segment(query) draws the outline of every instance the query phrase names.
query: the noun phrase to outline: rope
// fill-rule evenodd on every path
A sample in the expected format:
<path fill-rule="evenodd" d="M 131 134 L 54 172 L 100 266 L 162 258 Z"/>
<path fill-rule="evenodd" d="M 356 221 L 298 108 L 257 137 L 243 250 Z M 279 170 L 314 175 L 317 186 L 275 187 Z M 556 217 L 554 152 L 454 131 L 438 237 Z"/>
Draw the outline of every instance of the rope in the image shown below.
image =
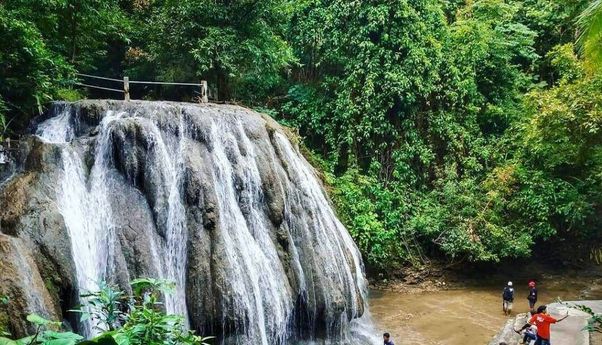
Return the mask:
<path fill-rule="evenodd" d="M 116 79 L 112 78 L 102 77 L 86 74 L 76 73 L 76 75 L 92 78 L 100 79 L 105 80 L 120 82 L 124 82 L 123 81 L 122 79 Z"/>
<path fill-rule="evenodd" d="M 169 82 L 165 82 L 145 81 L 134 81 L 130 80 L 129 83 L 132 84 L 156 84 L 175 85 L 195 86 L 201 86 L 201 84 L 195 83 L 189 83 Z"/>
<path fill-rule="evenodd" d="M 100 89 L 110 91 L 118 92 L 123 93 L 124 91 L 125 90 L 121 90 L 109 88 L 97 86 L 87 84 L 79 83 L 75 83 L 75 85 L 77 85 L 87 87 Z"/>
<path fill-rule="evenodd" d="M 202 84 L 196 83 L 167 82 L 147 81 L 140 81 L 130 80 L 129 83 L 132 84 L 140 84 L 163 85 L 174 85 L 191 86 L 195 86 L 202 87 Z M 121 79 L 110 78 L 80 73 L 76 73 L 76 75 L 86 77 L 117 82 L 123 83 L 125 81 Z M 121 90 L 103 87 L 80 83 L 75 83 L 75 85 L 105 90 L 109 91 L 120 92 L 124 92 L 124 90 Z"/>

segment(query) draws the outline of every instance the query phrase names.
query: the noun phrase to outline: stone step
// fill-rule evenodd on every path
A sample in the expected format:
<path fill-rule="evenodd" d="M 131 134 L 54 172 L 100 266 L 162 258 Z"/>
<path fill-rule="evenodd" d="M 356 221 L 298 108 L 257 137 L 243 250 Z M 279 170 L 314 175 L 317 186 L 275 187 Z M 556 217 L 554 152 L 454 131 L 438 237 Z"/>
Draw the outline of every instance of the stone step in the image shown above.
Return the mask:
<path fill-rule="evenodd" d="M 590 315 L 584 312 L 567 306 L 567 305 L 559 303 L 553 303 L 548 305 L 548 312 L 554 317 L 558 319 L 564 317 L 568 313 L 569 317 L 562 321 L 556 324 L 551 326 L 551 340 L 552 344 L 565 345 L 589 345 L 589 333 L 586 329 Z M 585 304 L 582 302 L 576 301 L 578 302 L 564 302 L 570 304 L 574 303 L 581 304 Z M 597 302 L 602 304 L 602 300 Z"/>

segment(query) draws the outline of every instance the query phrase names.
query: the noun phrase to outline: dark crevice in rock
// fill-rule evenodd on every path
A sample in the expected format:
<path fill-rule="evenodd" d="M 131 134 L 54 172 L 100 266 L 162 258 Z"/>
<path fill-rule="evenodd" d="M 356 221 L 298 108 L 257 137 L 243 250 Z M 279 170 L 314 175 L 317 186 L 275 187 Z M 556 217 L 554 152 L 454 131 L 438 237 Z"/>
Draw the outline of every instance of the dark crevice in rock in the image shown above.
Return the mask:
<path fill-rule="evenodd" d="M 28 141 L 28 153 L 17 178 L 0 186 L 0 220 L 1 236 L 21 239 L 40 253 L 33 266 L 23 269 L 37 272 L 40 278 L 39 295 L 50 296 L 46 308 L 64 318 L 73 318 L 67 312 L 77 301 L 77 280 L 68 231 L 57 207 L 62 202 L 58 192 L 64 187 L 65 151 L 81 160 L 83 172 L 77 172 L 86 183 L 83 193 L 89 193 L 95 182 L 100 182 L 107 194 L 106 204 L 91 206 L 108 208 L 111 218 L 102 224 L 111 235 L 112 252 L 104 277 L 126 289 L 129 280 L 143 276 L 164 277 L 175 261 L 185 278 L 180 284 L 185 299 L 179 301 L 188 313 L 191 326 L 202 334 L 216 335 L 224 345 L 257 343 L 258 327 L 264 327 L 270 342 L 280 345 L 289 344 L 301 339 L 329 338 L 335 343 L 347 329 L 346 320 L 361 314 L 364 295 L 354 278 L 362 272 L 354 263 L 358 253 L 351 241 L 341 245 L 343 238 L 330 213 L 320 212 L 330 206 L 321 191 L 315 192 L 305 179 L 315 176 L 294 145 L 280 139 L 291 136 L 273 120 L 237 106 L 196 105 L 156 102 L 83 101 L 52 108 L 55 116 L 69 107 L 69 126 L 73 127 L 75 138 L 67 143 L 53 144 L 34 138 Z M 85 208 L 82 217 L 92 223 L 102 216 L 100 210 Z M 32 301 L 22 298 L 23 305 L 31 305 Z M 102 121 L 110 110 L 114 116 Z M 102 170 L 102 182 L 96 174 Z M 177 260 L 166 260 L 177 254 Z"/>

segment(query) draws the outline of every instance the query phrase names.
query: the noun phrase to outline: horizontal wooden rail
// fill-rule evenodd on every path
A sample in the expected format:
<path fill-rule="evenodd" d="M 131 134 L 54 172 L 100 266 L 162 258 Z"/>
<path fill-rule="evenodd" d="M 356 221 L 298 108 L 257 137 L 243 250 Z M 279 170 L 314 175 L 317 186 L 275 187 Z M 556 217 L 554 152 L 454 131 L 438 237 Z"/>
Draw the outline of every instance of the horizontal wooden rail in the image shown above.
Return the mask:
<path fill-rule="evenodd" d="M 166 82 L 146 81 L 134 81 L 130 80 L 129 83 L 134 84 L 155 84 L 174 85 L 193 86 L 202 86 L 202 84 L 198 83 L 190 83 L 170 82 Z"/>

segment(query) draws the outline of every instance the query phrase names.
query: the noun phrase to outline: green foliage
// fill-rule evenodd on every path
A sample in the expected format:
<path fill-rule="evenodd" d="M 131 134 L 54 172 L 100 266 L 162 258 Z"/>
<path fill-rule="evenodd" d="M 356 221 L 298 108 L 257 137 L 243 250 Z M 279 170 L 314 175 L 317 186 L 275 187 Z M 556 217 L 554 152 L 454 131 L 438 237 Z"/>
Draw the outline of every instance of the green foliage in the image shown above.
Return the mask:
<path fill-rule="evenodd" d="M 293 8 L 292 2 L 282 0 L 217 2 L 202 0 L 186 0 L 174 1 L 166 0 L 154 2 L 147 7 L 139 9 L 135 15 L 145 18 L 139 22 L 141 26 L 129 55 L 130 59 L 131 72 L 144 78 L 167 80 L 185 80 L 194 81 L 204 78 L 217 86 L 221 99 L 239 98 L 244 97 L 252 101 L 253 95 L 264 94 L 260 91 L 272 88 L 282 81 L 281 71 L 294 60 L 291 50 L 282 35 L 284 27 Z"/>
<path fill-rule="evenodd" d="M 128 21 L 120 7 L 118 0 L 40 0 L 36 1 L 26 0 L 5 0 L 2 5 L 19 18 L 28 22 L 29 27 L 37 28 L 45 42 L 48 49 L 71 63 L 80 70 L 86 70 L 95 69 L 102 60 L 106 59 L 110 44 L 125 40 L 124 33 L 129 32 Z"/>
<path fill-rule="evenodd" d="M 166 280 L 150 278 L 140 278 L 134 280 L 130 283 L 133 291 L 136 298 L 140 298 L 146 296 L 145 298 L 149 299 L 147 303 L 155 303 L 159 300 L 160 294 L 172 294 L 175 290 L 175 284 L 172 282 Z"/>
<path fill-rule="evenodd" d="M 41 111 L 42 105 L 55 97 L 57 88 L 64 84 L 72 71 L 70 67 L 61 56 L 54 53 L 47 46 L 40 32 L 32 23 L 22 19 L 19 12 L 9 10 L 4 4 L 0 4 L 0 36 L 2 40 L 2 48 L 0 52 L 0 97 L 1 100 L 0 114 L 5 132 L 9 121 L 16 117 L 15 124 L 25 125 L 29 119 L 30 114 Z M 7 115 L 12 116 L 6 120 Z M 10 113 L 5 111 L 10 109 Z"/>
<path fill-rule="evenodd" d="M 85 98 L 81 91 L 73 89 L 67 89 L 63 88 L 65 89 L 58 89 L 57 91 L 56 100 L 61 100 L 71 102 L 77 101 L 82 99 Z"/>
<path fill-rule="evenodd" d="M 148 344 L 201 345 L 213 337 L 201 337 L 186 329 L 183 318 L 179 316 L 166 314 L 162 309 L 161 297 L 174 291 L 175 285 L 171 282 L 163 280 L 150 278 L 134 279 L 130 284 L 134 294 L 128 296 L 116 287 L 105 283 L 100 283 L 100 290 L 86 294 L 82 296 L 85 304 L 78 312 L 82 314 L 81 322 L 91 321 L 95 328 L 102 332 L 97 338 L 81 344 L 120 345 L 144 345 Z"/>
<path fill-rule="evenodd" d="M 81 309 L 75 311 L 81 313 L 80 321 L 83 322 L 90 320 L 96 329 L 102 332 L 113 331 L 122 323 L 126 315 L 124 311 L 120 309 L 122 302 L 127 302 L 127 298 L 124 293 L 114 286 L 101 282 L 98 291 L 86 293 L 81 296 L 84 300 L 86 305 Z"/>
<path fill-rule="evenodd" d="M 174 292 L 175 285 L 171 282 L 149 278 L 132 280 L 131 285 L 133 293 L 128 306 L 129 310 L 124 323 L 112 336 L 119 345 L 174 344 L 206 345 L 206 341 L 213 338 L 195 335 L 193 331 L 187 330 L 182 317 L 177 315 L 168 315 L 162 312 L 160 299 L 162 295 Z"/>
<path fill-rule="evenodd" d="M 84 338 L 81 336 L 71 332 L 64 332 L 58 331 L 62 323 L 48 320 L 36 314 L 31 314 L 27 316 L 27 321 L 36 327 L 36 332 L 32 335 L 21 339 L 13 340 L 4 337 L 0 337 L 0 344 L 3 345 L 74 345 L 79 343 Z"/>
<path fill-rule="evenodd" d="M 110 333 L 105 333 L 93 339 L 93 340 L 79 342 L 78 345 L 119 345 Z"/>
<path fill-rule="evenodd" d="M 6 136 L 8 133 L 8 123 L 6 117 L 6 113 L 7 109 L 5 104 L 1 97 L 0 98 L 0 141 L 3 141 Z"/>
<path fill-rule="evenodd" d="M 573 44 L 565 44 L 554 47 L 547 55 L 546 58 L 550 61 L 550 65 L 553 67 L 561 82 L 568 82 L 577 80 L 584 77 L 584 70 L 581 62 L 575 54 L 574 51 Z"/>
<path fill-rule="evenodd" d="M 392 266 L 402 264 L 402 255 L 406 254 L 399 244 L 400 239 L 395 224 L 399 220 L 400 210 L 393 205 L 393 195 L 380 185 L 376 178 L 362 175 L 355 169 L 351 169 L 339 178 L 330 177 L 330 182 L 334 188 L 332 196 L 339 209 L 345 211 L 339 213 L 339 217 L 347 225 L 351 235 L 364 255 L 364 259 L 372 266 L 381 269 L 386 265 Z"/>
<path fill-rule="evenodd" d="M 357 156 L 372 156 L 376 151 L 387 150 L 387 144 L 400 134 L 401 127 L 412 124 L 420 107 L 435 90 L 438 79 L 437 71 L 441 61 L 441 45 L 437 40 L 442 34 L 444 16 L 433 1 L 415 1 L 413 5 L 405 1 L 368 3 L 339 1 L 308 1 L 291 23 L 291 39 L 302 60 L 302 68 L 295 72 L 302 81 L 290 89 L 289 95 L 290 101 L 285 104 L 284 111 L 295 117 L 303 132 L 315 134 L 326 140 L 326 150 L 343 159 L 350 154 Z"/>
<path fill-rule="evenodd" d="M 129 32 L 129 22 L 120 8 L 118 0 L 7 0 L 0 3 L 0 128 L 6 136 L 9 126 L 17 131 L 25 128 L 32 117 L 41 113 L 48 102 L 54 100 L 74 100 L 82 98 L 81 94 L 71 89 L 75 76 L 75 71 L 89 71 L 101 67 L 105 69 L 103 73 L 112 74 L 111 59 L 108 59 L 109 50 L 124 45 L 126 41 L 125 33 Z"/>
<path fill-rule="evenodd" d="M 494 141 L 520 117 L 521 95 L 531 86 L 532 78 L 528 72 L 539 58 L 534 49 L 535 33 L 516 19 L 521 7 L 513 2 L 484 0 L 455 8 L 453 23 L 446 25 L 442 10 L 436 2 L 414 1 L 355 3 L 310 1 L 292 24 L 293 41 L 303 64 L 298 83 L 289 89 L 289 99 L 282 107 L 287 122 L 297 125 L 317 150 L 323 152 L 333 162 L 334 172 L 343 171 L 341 177 L 334 179 L 334 194 L 339 213 L 371 265 L 380 268 L 393 267 L 402 263 L 420 264 L 428 261 L 424 253 L 438 253 L 456 260 L 492 261 L 529 254 L 532 239 L 497 223 L 497 216 L 482 184 L 487 167 L 497 159 Z"/>
<path fill-rule="evenodd" d="M 598 0 L 593 0 L 588 6 L 579 16 L 578 21 L 581 31 L 578 41 L 580 49 L 585 58 L 586 66 L 591 72 L 599 72 L 602 68 L 602 1 Z"/>
<path fill-rule="evenodd" d="M 601 220 L 596 213 L 602 199 L 600 186 L 602 182 L 602 114 L 600 110 L 602 99 L 599 91 L 602 86 L 602 79 L 598 76 L 581 78 L 573 82 L 564 82 L 549 90 L 536 91 L 527 97 L 527 110 L 531 115 L 527 122 L 522 125 L 522 138 L 520 154 L 526 173 L 522 180 L 532 182 L 538 181 L 547 183 L 549 193 L 553 194 L 545 204 L 549 209 L 548 216 L 555 228 L 560 231 L 566 232 L 570 231 L 574 235 L 595 235 Z M 546 190 L 539 187 L 541 183 L 531 192 L 537 196 Z"/>
<path fill-rule="evenodd" d="M 515 18 L 520 9 L 516 3 L 497 0 L 481 0 L 460 10 L 457 21 L 450 27 L 450 35 L 447 41 L 446 55 L 452 57 L 447 65 L 448 70 L 444 71 L 446 78 L 451 80 L 446 91 L 447 97 L 451 97 L 450 102 L 456 102 L 468 113 L 477 111 L 476 120 L 481 129 L 483 135 L 503 133 L 517 116 L 517 106 L 520 102 L 520 97 L 527 89 L 531 81 L 531 76 L 526 72 L 532 68 L 538 57 L 533 47 L 536 34 L 529 27 L 517 22 Z M 471 118 L 467 116 L 464 126 L 469 125 Z"/>
<path fill-rule="evenodd" d="M 421 265 L 434 258 L 452 263 L 465 261 L 492 262 L 528 256 L 541 241 L 577 240 L 595 242 L 600 236 L 601 167 L 600 130 L 600 1 L 572 0 L 404 0 L 382 1 L 304 0 L 231 1 L 183 0 L 128 1 L 108 0 L 4 0 L 0 6 L 0 137 L 6 137 L 8 128 L 21 128 L 51 99 L 76 100 L 84 96 L 71 88 L 74 71 L 93 71 L 97 75 L 118 76 L 126 71 L 133 79 L 195 81 L 205 79 L 219 90 L 219 99 L 246 103 L 297 129 L 324 171 L 338 212 L 371 267 L 384 271 L 404 264 Z M 179 335 L 157 334 L 161 328 L 179 329 L 181 321 L 160 314 L 156 305 L 171 287 L 163 282 L 144 278 L 133 283 L 134 296 L 121 296 L 114 287 L 103 286 L 100 292 L 88 296 L 93 306 L 89 315 L 105 331 L 141 340 L 174 341 Z M 193 99 L 192 89 L 138 86 L 132 91 L 135 97 Z M 122 307 L 125 298 L 132 307 L 131 311 L 143 328 L 131 325 Z"/>
<path fill-rule="evenodd" d="M 167 314 L 163 311 L 161 300 L 167 293 L 173 292 L 174 284 L 168 281 L 149 278 L 141 278 L 131 282 L 133 296 L 128 296 L 118 288 L 105 282 L 101 283 L 99 291 L 90 292 L 81 296 L 84 304 L 80 309 L 74 311 L 82 314 L 81 322 L 90 322 L 101 333 L 92 340 L 83 340 L 82 336 L 69 332 L 60 332 L 61 323 L 48 320 L 36 314 L 27 315 L 27 320 L 37 328 L 35 334 L 21 339 L 13 340 L 5 337 L 6 333 L 0 334 L 0 345 L 150 345 L 208 345 L 206 342 L 214 337 L 202 337 L 187 329 L 181 316 Z"/>
<path fill-rule="evenodd" d="M 8 296 L 4 295 L 0 295 L 0 313 L 0 326 L 0 337 L 3 337 L 10 336 L 10 334 L 6 328 L 6 322 L 7 317 L 4 306 L 5 307 L 10 302 L 10 298 Z"/>

